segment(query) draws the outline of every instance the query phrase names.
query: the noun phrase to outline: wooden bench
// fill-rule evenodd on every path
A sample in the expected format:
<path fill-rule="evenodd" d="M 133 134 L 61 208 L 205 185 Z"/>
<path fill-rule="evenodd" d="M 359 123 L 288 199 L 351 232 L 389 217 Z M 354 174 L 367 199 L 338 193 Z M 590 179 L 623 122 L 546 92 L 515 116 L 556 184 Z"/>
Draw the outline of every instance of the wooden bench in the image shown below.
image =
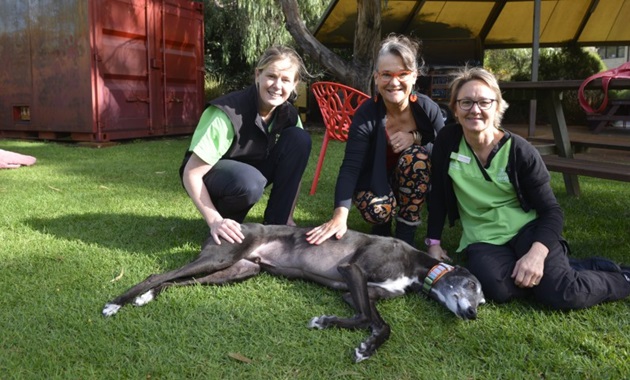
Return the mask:
<path fill-rule="evenodd" d="M 596 161 L 577 158 L 572 158 L 560 157 L 556 155 L 543 155 L 542 157 L 549 171 L 561 172 L 567 174 L 593 177 L 611 180 L 630 182 L 630 165 L 624 164 Z"/>
<path fill-rule="evenodd" d="M 606 114 L 591 114 L 587 115 L 587 120 L 596 123 L 593 129 L 593 133 L 599 133 L 611 122 L 619 121 L 630 122 L 630 99 L 610 100 L 610 107 L 607 107 Z"/>
<path fill-rule="evenodd" d="M 556 156 L 552 155 L 545 156 L 549 166 L 549 170 L 562 172 L 567 193 L 573 196 L 579 196 L 580 191 L 579 186 L 578 176 L 583 175 L 625 181 L 630 181 L 630 167 L 624 167 L 619 164 L 612 164 L 588 161 L 584 163 L 581 159 L 573 157 L 573 147 L 570 140 L 561 100 L 563 91 L 577 90 L 583 85 L 581 80 L 557 80 L 555 81 L 511 82 L 501 82 L 500 86 L 507 101 L 526 100 L 536 99 L 540 103 L 545 105 L 553 133 Z M 608 89 L 630 89 L 630 79 L 619 79 L 609 83 Z M 602 89 L 601 80 L 596 80 L 588 85 L 587 89 Z M 546 146 L 549 151 L 550 146 Z"/>
<path fill-rule="evenodd" d="M 588 151 L 588 148 L 605 149 L 623 151 L 630 151 L 630 134 L 627 136 L 606 136 L 604 137 L 600 135 L 597 139 L 593 139 L 573 137 L 570 139 L 570 143 L 573 153 L 583 153 Z M 535 146 L 536 146 L 541 154 L 557 154 L 557 150 L 553 138 L 545 137 L 532 137 L 527 139 Z"/>

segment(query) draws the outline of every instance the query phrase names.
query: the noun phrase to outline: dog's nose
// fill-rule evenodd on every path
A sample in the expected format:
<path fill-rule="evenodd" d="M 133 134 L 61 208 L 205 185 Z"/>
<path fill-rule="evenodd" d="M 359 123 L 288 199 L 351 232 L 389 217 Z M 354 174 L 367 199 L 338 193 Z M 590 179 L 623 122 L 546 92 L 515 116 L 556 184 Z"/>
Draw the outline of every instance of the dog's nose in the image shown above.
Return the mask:
<path fill-rule="evenodd" d="M 477 312 L 476 308 L 472 307 L 470 307 L 465 310 L 465 315 L 466 319 L 473 320 L 475 320 L 477 317 Z"/>

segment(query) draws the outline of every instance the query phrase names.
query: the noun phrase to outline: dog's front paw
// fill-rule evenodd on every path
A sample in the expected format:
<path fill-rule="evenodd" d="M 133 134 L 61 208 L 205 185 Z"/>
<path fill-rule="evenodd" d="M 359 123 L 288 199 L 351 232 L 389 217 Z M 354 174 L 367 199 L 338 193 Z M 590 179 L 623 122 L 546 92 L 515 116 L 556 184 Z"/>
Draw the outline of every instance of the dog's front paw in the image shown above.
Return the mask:
<path fill-rule="evenodd" d="M 330 317 L 326 316 L 321 316 L 317 317 L 314 317 L 309 321 L 308 326 L 310 328 L 324 329 L 329 326 L 326 322 L 326 320 Z"/>
<path fill-rule="evenodd" d="M 121 305 L 111 303 L 107 303 L 104 307 L 102 311 L 103 316 L 108 317 L 112 316 L 118 312 L 121 307 Z"/>
<path fill-rule="evenodd" d="M 368 350 L 368 346 L 364 343 L 361 343 L 355 350 L 355 363 L 358 363 L 365 360 L 371 358 L 372 354 L 370 350 Z"/>

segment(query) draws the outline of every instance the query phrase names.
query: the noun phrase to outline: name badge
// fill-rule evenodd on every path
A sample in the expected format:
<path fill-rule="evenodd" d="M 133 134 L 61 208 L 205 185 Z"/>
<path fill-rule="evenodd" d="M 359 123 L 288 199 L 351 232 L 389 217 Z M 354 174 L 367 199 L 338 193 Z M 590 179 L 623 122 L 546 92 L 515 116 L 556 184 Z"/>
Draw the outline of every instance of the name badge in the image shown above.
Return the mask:
<path fill-rule="evenodd" d="M 471 160 L 471 157 L 466 156 L 455 152 L 452 152 L 450 156 L 451 159 L 467 164 L 469 164 Z"/>

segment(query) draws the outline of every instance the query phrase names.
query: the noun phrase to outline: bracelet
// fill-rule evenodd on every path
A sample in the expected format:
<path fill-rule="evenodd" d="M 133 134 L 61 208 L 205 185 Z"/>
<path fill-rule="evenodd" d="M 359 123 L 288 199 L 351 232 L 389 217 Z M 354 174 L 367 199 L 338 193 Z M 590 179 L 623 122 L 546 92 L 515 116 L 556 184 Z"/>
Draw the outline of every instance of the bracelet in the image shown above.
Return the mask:
<path fill-rule="evenodd" d="M 409 132 L 412 134 L 414 141 L 414 143 L 420 144 L 419 134 L 417 130 L 416 130 Z"/>
<path fill-rule="evenodd" d="M 433 246 L 434 245 L 440 245 L 441 241 L 437 239 L 434 239 L 426 238 L 425 241 L 426 246 L 429 247 Z"/>

